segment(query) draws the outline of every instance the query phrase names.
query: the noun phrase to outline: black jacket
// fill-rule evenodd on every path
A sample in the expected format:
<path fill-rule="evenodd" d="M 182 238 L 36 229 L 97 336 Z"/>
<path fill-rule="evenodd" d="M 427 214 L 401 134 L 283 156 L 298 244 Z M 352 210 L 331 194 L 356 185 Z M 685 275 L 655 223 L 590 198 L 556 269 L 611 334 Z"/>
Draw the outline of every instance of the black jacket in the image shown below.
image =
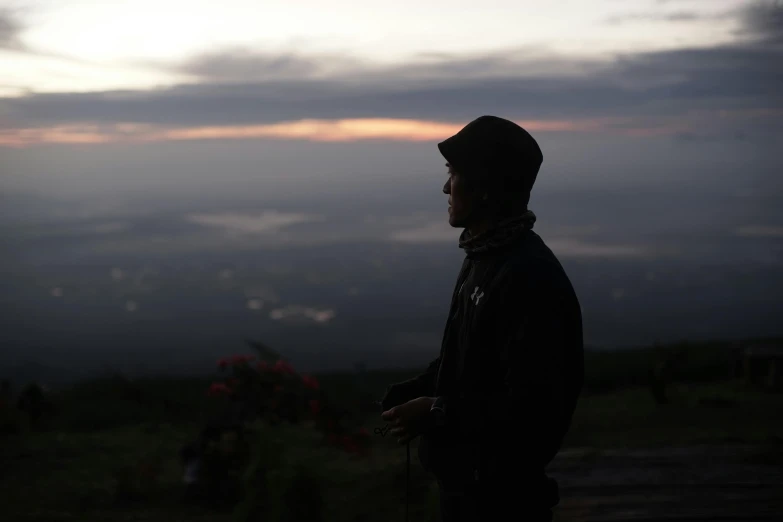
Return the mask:
<path fill-rule="evenodd" d="M 534 501 L 552 505 L 557 502 L 557 490 L 546 477 L 545 468 L 559 450 L 570 423 L 583 383 L 584 366 L 581 309 L 570 281 L 553 253 L 531 229 L 512 243 L 481 253 L 467 254 L 458 278 L 439 356 L 418 378 L 391 386 L 383 402 L 384 410 L 420 396 L 437 396 L 444 405 L 446 424 L 442 427 L 430 427 L 423 436 L 419 446 L 419 456 L 423 466 L 438 478 L 442 489 L 460 490 L 480 484 L 489 485 L 497 491 L 508 487 L 519 496 L 521 485 Z"/>

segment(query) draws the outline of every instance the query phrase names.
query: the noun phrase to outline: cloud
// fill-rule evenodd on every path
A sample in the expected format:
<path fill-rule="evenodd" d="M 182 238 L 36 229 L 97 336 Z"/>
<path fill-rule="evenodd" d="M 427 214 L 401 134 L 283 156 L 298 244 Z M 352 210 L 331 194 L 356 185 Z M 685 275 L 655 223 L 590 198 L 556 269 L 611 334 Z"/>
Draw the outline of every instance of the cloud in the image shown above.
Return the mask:
<path fill-rule="evenodd" d="M 277 321 L 286 321 L 299 322 L 303 320 L 311 321 L 320 324 L 324 324 L 329 322 L 335 318 L 336 312 L 332 309 L 319 309 L 310 307 L 298 306 L 288 306 L 283 308 L 277 308 L 270 311 L 269 315 L 270 319 Z"/>
<path fill-rule="evenodd" d="M 339 142 L 369 140 L 404 141 L 433 141 L 458 132 L 463 124 L 410 119 L 376 118 L 357 118 L 351 119 L 324 120 L 308 119 L 267 124 L 245 125 L 218 125 L 170 128 L 163 125 L 136 124 L 71 125 L 15 130 L 0 130 L 0 146 L 17 147 L 43 143 L 88 144 L 119 142 L 148 142 L 209 140 L 253 139 L 303 140 L 321 142 Z M 657 118 L 643 122 L 629 118 L 608 118 L 573 120 L 560 119 L 548 120 L 516 120 L 518 124 L 532 132 L 586 132 L 603 131 L 631 135 L 656 135 L 677 133 L 688 137 L 700 115 L 692 114 L 687 118 Z M 754 114 L 771 120 L 777 114 Z M 701 136 L 693 135 L 691 141 Z M 715 136 L 721 139 L 722 133 Z"/>
<path fill-rule="evenodd" d="M 651 257 L 655 254 L 649 248 L 642 245 L 622 244 L 612 244 L 594 243 L 579 239 L 569 238 L 554 238 L 547 240 L 547 244 L 557 256 L 562 258 L 595 259 L 605 258 L 614 259 L 639 258 L 647 258 Z"/>
<path fill-rule="evenodd" d="M 198 55 L 177 63 L 156 62 L 144 65 L 216 83 L 246 84 L 288 80 L 296 81 L 322 79 L 328 82 L 336 82 L 342 86 L 372 86 L 374 90 L 409 88 L 428 85 L 434 80 L 464 80 L 467 74 L 472 78 L 536 77 L 544 75 L 558 76 L 571 76 L 600 68 L 603 64 L 602 60 L 572 59 L 537 47 L 528 47 L 501 52 L 472 54 L 420 53 L 402 64 L 382 65 L 348 56 L 332 55 L 305 55 L 294 53 L 277 53 L 240 48 L 231 48 Z"/>
<path fill-rule="evenodd" d="M 445 242 L 456 243 L 460 233 L 450 226 L 444 215 L 444 219 L 418 226 L 393 232 L 389 238 L 393 241 L 408 243 L 438 243 Z"/>
<path fill-rule="evenodd" d="M 551 238 L 547 235 L 546 243 L 560 258 L 593 259 L 607 258 L 612 259 L 637 258 L 647 258 L 654 254 L 651 249 L 643 245 L 623 244 L 609 244 L 591 241 L 586 238 L 596 231 L 596 227 L 550 227 L 550 232 L 556 232 Z M 456 246 L 460 231 L 450 226 L 445 217 L 442 219 L 392 232 L 389 237 L 391 241 L 417 244 L 452 243 Z M 556 235 L 558 233 L 571 232 L 573 236 Z"/>
<path fill-rule="evenodd" d="M 740 34 L 754 38 L 761 44 L 771 45 L 778 45 L 783 44 L 783 3 L 779 2 L 765 1 L 767 2 L 757 2 L 741 12 L 743 24 Z"/>
<path fill-rule="evenodd" d="M 132 223 L 121 221 L 115 221 L 111 222 L 99 223 L 84 227 L 83 230 L 89 233 L 102 235 L 103 234 L 113 234 L 130 230 L 132 227 Z"/>
<path fill-rule="evenodd" d="M 20 35 L 23 27 L 21 23 L 10 9 L 4 8 L 0 8 L 0 50 L 12 50 L 17 51 L 24 50 L 26 47 L 20 39 Z"/>
<path fill-rule="evenodd" d="M 328 134 L 335 132 L 328 121 L 420 121 L 459 125 L 481 114 L 498 114 L 520 121 L 553 122 L 551 130 L 600 130 L 630 134 L 690 134 L 734 132 L 739 124 L 749 137 L 763 124 L 765 133 L 783 133 L 783 68 L 783 47 L 768 44 L 780 39 L 780 7 L 765 12 L 748 10 L 736 15 L 746 35 L 736 43 L 709 48 L 685 49 L 620 55 L 604 61 L 582 60 L 553 55 L 540 49 L 518 49 L 465 57 L 444 55 L 422 56 L 412 62 L 389 67 L 357 62 L 350 57 L 320 57 L 285 54 L 275 55 L 235 49 L 197 56 L 171 67 L 175 72 L 194 75 L 200 82 L 150 90 L 73 93 L 43 93 L 0 99 L 0 144 L 19 145 L 41 141 L 89 143 L 130 139 L 258 138 L 289 133 L 292 139 L 311 139 L 312 121 Z M 267 126 L 282 124 L 289 127 L 270 130 Z M 358 139 L 341 129 L 348 139 Z"/>
<path fill-rule="evenodd" d="M 40 50 L 32 47 L 22 40 L 21 36 L 26 27 L 18 13 L 27 11 L 27 8 L 15 9 L 0 6 L 0 51 L 8 51 L 22 53 L 30 55 L 59 58 L 75 62 L 83 63 L 83 61 L 73 57 L 62 55 L 58 53 Z"/>
<path fill-rule="evenodd" d="M 185 217 L 188 222 L 220 229 L 232 234 L 272 234 L 290 226 L 319 220 L 320 218 L 299 213 L 286 213 L 272 210 L 263 212 L 259 214 L 219 213 L 191 214 Z"/>
<path fill-rule="evenodd" d="M 21 37 L 26 27 L 18 13 L 27 11 L 29 8 L 16 9 L 0 6 L 0 52 L 4 51 L 9 52 L 20 53 L 30 56 L 53 58 L 70 62 L 83 64 L 88 62 L 79 58 L 33 47 L 24 42 Z M 15 85 L 0 85 L 0 88 L 18 90 L 22 92 L 32 92 L 32 89 Z"/>
<path fill-rule="evenodd" d="M 618 25 L 635 22 L 687 22 L 711 19 L 718 19 L 727 17 L 729 15 L 722 13 L 716 14 L 706 13 L 695 11 L 678 11 L 665 13 L 657 12 L 629 13 L 609 17 L 605 19 L 605 23 L 612 25 Z"/>
<path fill-rule="evenodd" d="M 174 64 L 174 69 L 185 75 L 208 81 L 246 83 L 251 81 L 260 82 L 276 80 L 310 78 L 332 74 L 359 66 L 356 62 L 347 58 L 338 56 L 304 56 L 293 53 L 274 54 L 239 48 L 235 48 L 201 54 L 190 58 L 179 64 Z M 170 69 L 172 64 L 155 64 L 160 68 Z"/>
<path fill-rule="evenodd" d="M 433 67 L 430 75 L 374 86 L 372 76 L 364 83 L 335 78 L 324 79 L 278 80 L 256 83 L 205 83 L 147 91 L 35 94 L 0 101 L 8 121 L 20 126 L 34 126 L 86 123 L 126 123 L 194 126 L 199 125 L 244 125 L 313 119 L 393 118 L 449 121 L 470 118 L 481 112 L 497 112 L 524 119 L 626 116 L 650 116 L 681 113 L 683 109 L 783 108 L 783 74 L 777 66 L 783 54 L 771 48 L 738 47 L 684 50 L 621 56 L 600 70 L 578 75 L 550 74 L 533 77 L 516 75 L 513 70 L 506 72 L 507 77 L 482 77 L 466 73 L 461 80 L 441 78 L 452 64 L 442 63 Z M 487 56 L 487 62 L 501 62 L 514 53 Z M 400 78 L 418 75 L 409 69 L 399 68 Z"/>
<path fill-rule="evenodd" d="M 734 234 L 741 237 L 770 238 L 783 238 L 783 226 L 753 225 L 739 227 L 734 230 Z"/>

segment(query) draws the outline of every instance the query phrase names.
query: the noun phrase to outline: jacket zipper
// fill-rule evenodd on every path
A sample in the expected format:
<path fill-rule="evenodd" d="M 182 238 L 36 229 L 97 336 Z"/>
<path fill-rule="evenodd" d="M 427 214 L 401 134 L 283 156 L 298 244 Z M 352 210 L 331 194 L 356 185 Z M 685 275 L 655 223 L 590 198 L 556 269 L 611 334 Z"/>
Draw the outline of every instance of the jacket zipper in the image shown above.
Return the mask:
<path fill-rule="evenodd" d="M 446 325 L 444 332 L 443 344 L 442 344 L 440 353 L 441 361 L 437 372 L 435 384 L 436 388 L 437 389 L 441 379 L 441 371 L 443 366 L 443 362 L 445 358 L 445 349 L 448 343 L 448 338 L 452 323 L 454 319 L 459 312 L 459 300 L 462 290 L 467 279 L 469 277 L 472 266 L 470 261 L 466 261 L 463 265 L 458 276 L 458 282 L 459 286 L 457 291 L 453 296 Z"/>

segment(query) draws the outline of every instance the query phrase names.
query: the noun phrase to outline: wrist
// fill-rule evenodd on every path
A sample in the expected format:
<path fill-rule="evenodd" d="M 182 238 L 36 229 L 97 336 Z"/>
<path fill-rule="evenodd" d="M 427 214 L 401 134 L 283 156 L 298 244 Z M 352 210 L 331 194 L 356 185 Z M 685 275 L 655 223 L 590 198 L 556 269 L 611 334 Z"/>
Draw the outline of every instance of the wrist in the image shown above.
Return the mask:
<path fill-rule="evenodd" d="M 429 416 L 434 427 L 439 428 L 444 427 L 446 423 L 446 414 L 444 401 L 442 396 L 441 397 L 433 398 L 429 412 Z"/>

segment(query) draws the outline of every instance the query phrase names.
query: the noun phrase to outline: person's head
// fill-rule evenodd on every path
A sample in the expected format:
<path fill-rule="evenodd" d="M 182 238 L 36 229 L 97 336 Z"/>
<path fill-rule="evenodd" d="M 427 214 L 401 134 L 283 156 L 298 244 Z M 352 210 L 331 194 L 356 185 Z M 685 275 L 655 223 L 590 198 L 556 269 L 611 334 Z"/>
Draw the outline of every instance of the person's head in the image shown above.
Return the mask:
<path fill-rule="evenodd" d="M 464 228 L 478 227 L 520 214 L 526 210 L 531 191 L 543 159 L 541 151 L 535 139 L 525 130 L 513 122 L 493 116 L 482 116 L 467 125 L 455 135 L 437 145 L 447 162 L 449 177 L 442 191 L 449 196 L 449 222 L 453 227 Z"/>

